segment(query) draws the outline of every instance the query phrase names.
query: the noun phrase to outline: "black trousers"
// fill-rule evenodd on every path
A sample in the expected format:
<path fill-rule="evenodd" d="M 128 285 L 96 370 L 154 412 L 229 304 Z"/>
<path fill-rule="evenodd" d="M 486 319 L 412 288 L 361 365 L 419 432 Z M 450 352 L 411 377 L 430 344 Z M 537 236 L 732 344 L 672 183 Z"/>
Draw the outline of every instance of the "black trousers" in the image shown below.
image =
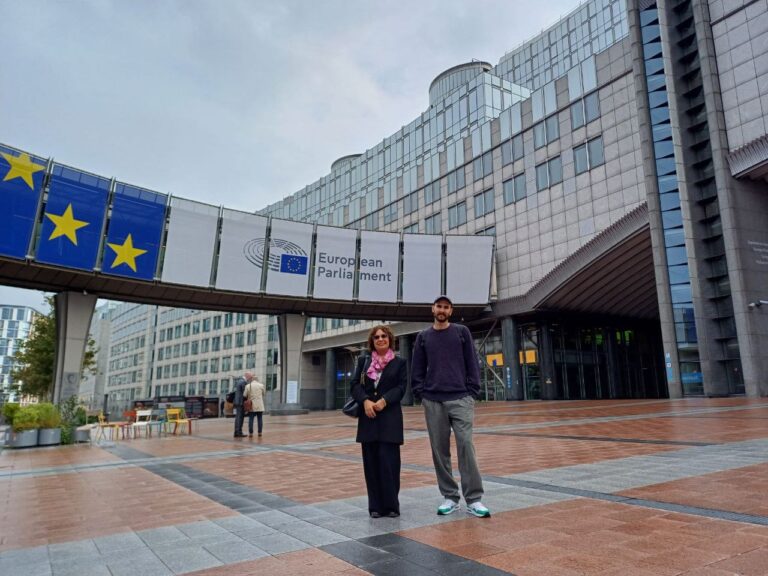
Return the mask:
<path fill-rule="evenodd" d="M 238 436 L 242 435 L 242 431 L 244 419 L 244 409 L 242 405 L 233 407 L 235 411 L 234 434 Z"/>
<path fill-rule="evenodd" d="M 364 470 L 369 502 L 369 512 L 377 512 L 383 516 L 391 512 L 400 513 L 398 494 L 400 489 L 400 472 L 401 468 L 400 445 L 393 443 L 371 442 L 362 444 L 362 451 Z"/>

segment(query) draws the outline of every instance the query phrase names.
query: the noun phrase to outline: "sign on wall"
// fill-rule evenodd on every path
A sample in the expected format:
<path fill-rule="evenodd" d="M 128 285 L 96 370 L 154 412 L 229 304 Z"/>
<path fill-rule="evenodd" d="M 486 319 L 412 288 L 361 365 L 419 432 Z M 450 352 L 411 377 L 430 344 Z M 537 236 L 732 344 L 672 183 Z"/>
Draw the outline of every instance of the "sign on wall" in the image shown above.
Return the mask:
<path fill-rule="evenodd" d="M 269 249 L 266 292 L 272 294 L 305 297 L 307 296 L 312 239 L 313 225 L 305 223 L 272 219 Z"/>
<path fill-rule="evenodd" d="M 266 238 L 267 218 L 251 214 L 228 209 L 224 209 L 222 217 L 222 225 L 216 283 L 216 288 L 220 289 L 255 293 L 260 291 Z"/>
<path fill-rule="evenodd" d="M 319 298 L 351 300 L 353 296 L 357 231 L 349 229 L 318 226 L 316 243 L 313 297 Z"/>
<path fill-rule="evenodd" d="M 360 301 L 383 302 L 396 302 L 398 293 L 399 238 L 399 234 L 382 232 L 362 231 L 359 276 L 359 292 L 358 297 Z"/>

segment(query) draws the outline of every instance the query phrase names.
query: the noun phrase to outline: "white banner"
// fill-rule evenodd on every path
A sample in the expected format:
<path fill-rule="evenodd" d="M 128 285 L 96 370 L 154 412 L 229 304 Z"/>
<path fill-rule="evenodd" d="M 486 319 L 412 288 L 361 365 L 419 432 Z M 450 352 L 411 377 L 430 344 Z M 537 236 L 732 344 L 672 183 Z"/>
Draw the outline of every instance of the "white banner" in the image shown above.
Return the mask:
<path fill-rule="evenodd" d="M 374 302 L 397 302 L 399 253 L 399 234 L 382 232 L 361 231 L 361 243 L 358 300 Z"/>
<path fill-rule="evenodd" d="M 454 304 L 485 304 L 489 302 L 491 270 L 493 251 L 493 236 L 446 236 L 446 294 L 450 297 Z"/>
<path fill-rule="evenodd" d="M 403 261 L 403 290 L 402 301 L 406 303 L 431 303 L 441 292 L 442 258 L 442 235 L 426 235 L 404 234 Z"/>
<path fill-rule="evenodd" d="M 266 233 L 267 217 L 260 216 L 228 209 L 224 209 L 223 214 L 216 282 L 216 288 L 220 289 L 247 292 L 260 292 L 261 282 Z"/>
<path fill-rule="evenodd" d="M 357 231 L 352 229 L 318 226 L 316 243 L 313 297 L 341 300 L 351 300 L 353 295 Z"/>
<path fill-rule="evenodd" d="M 170 219 L 161 277 L 162 282 L 209 287 L 215 240 L 217 231 L 219 208 L 217 207 L 180 198 L 172 197 Z"/>
<path fill-rule="evenodd" d="M 266 292 L 272 294 L 307 297 L 313 225 L 305 223 L 273 219 L 271 227 Z"/>

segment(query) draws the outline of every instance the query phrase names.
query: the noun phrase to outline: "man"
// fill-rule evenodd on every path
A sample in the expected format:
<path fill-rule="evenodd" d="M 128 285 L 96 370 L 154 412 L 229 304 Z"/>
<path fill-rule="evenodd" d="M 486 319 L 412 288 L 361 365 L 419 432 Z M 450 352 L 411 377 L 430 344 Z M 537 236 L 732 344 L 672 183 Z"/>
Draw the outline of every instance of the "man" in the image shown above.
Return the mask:
<path fill-rule="evenodd" d="M 242 431 L 244 419 L 244 394 L 245 386 L 252 381 L 254 377 L 252 373 L 246 372 L 243 378 L 238 378 L 235 384 L 235 398 L 233 403 L 235 412 L 234 435 L 235 438 L 244 437 L 243 431 Z"/>
<path fill-rule="evenodd" d="M 452 475 L 450 436 L 452 429 L 456 439 L 462 491 L 467 507 L 467 512 L 479 517 L 490 517 L 490 511 L 480 502 L 484 493 L 481 475 L 477 464 L 472 437 L 475 398 L 480 393 L 478 364 L 470 332 L 465 326 L 448 322 L 453 311 L 452 301 L 444 294 L 435 299 L 432 307 L 433 325 L 418 334 L 413 351 L 411 382 L 414 396 L 422 401 L 432 452 L 432 456 L 439 489 L 445 500 L 438 508 L 437 515 L 448 515 L 458 510 L 460 497 L 457 484 Z"/>

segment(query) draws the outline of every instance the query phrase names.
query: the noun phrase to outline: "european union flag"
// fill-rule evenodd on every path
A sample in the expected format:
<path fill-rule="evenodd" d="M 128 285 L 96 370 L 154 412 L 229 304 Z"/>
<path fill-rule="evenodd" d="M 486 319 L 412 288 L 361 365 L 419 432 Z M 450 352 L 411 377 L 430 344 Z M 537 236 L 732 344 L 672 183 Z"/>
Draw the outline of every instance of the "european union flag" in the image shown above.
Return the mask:
<path fill-rule="evenodd" d="M 165 217 L 167 196 L 146 190 L 118 183 L 114 196 L 103 257 L 102 272 L 106 274 L 150 280 L 154 278 Z"/>
<path fill-rule="evenodd" d="M 303 275 L 307 274 L 308 262 L 308 257 L 299 255 L 287 254 L 282 254 L 280 262 L 280 272 L 285 273 Z"/>
<path fill-rule="evenodd" d="M 55 166 L 52 173 L 47 203 L 45 208 L 38 245 L 36 261 L 85 270 L 92 270 L 95 266 L 102 230 L 109 188 L 109 180 L 62 166 Z"/>
<path fill-rule="evenodd" d="M 0 254 L 19 259 L 25 259 L 34 225 L 47 161 L 0 145 Z"/>

